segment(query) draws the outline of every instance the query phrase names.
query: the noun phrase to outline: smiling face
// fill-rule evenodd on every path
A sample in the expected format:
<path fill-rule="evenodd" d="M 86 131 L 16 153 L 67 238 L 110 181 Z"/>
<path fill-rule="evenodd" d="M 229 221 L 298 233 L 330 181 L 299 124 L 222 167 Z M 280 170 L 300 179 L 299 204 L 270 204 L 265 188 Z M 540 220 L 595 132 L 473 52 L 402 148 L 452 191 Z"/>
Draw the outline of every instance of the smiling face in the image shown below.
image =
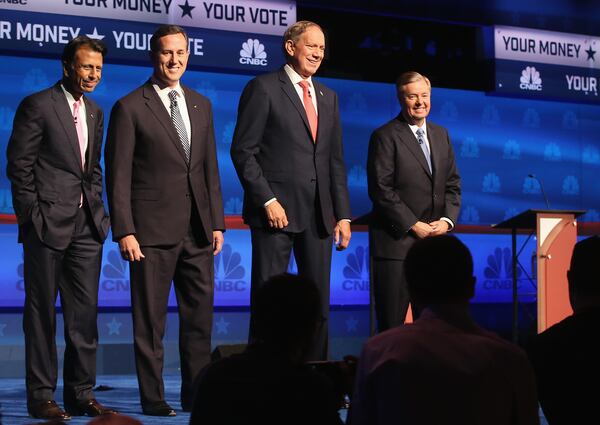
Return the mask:
<path fill-rule="evenodd" d="M 188 44 L 183 34 L 178 33 L 164 36 L 159 39 L 157 43 L 157 50 L 151 53 L 152 62 L 154 67 L 154 77 L 159 81 L 170 87 L 175 87 L 185 71 L 188 63 L 189 55 Z"/>
<path fill-rule="evenodd" d="M 103 63 L 103 58 L 102 54 L 87 47 L 81 47 L 76 52 L 71 63 L 63 63 L 63 84 L 66 90 L 73 95 L 75 99 L 79 99 L 83 93 L 88 93 L 92 92 L 100 81 Z"/>
<path fill-rule="evenodd" d="M 431 88 L 424 78 L 420 80 L 403 85 L 398 95 L 404 117 L 411 123 L 422 126 L 426 117 L 428 116 L 430 109 L 430 100 Z"/>
<path fill-rule="evenodd" d="M 285 45 L 285 49 L 288 55 L 288 62 L 297 73 L 305 79 L 310 77 L 316 73 L 319 68 L 324 56 L 325 46 L 325 38 L 323 33 L 319 27 L 313 25 L 308 27 L 299 37 L 297 41 L 287 40 Z"/>

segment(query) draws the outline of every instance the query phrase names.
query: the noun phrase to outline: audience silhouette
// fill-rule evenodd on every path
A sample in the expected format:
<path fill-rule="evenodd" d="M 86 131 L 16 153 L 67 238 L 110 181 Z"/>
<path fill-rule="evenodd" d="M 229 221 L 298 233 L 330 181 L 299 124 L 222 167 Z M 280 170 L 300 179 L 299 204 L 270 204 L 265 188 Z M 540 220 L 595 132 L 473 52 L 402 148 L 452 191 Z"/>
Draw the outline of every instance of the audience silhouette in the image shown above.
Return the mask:
<path fill-rule="evenodd" d="M 475 282 L 472 257 L 467 247 L 455 237 L 445 235 L 418 240 L 407 254 L 405 268 L 411 302 L 421 314 L 413 324 L 394 328 L 373 337 L 365 344 L 359 361 L 355 391 L 350 408 L 349 421 L 352 425 L 431 424 L 482 425 L 539 424 L 538 408 L 533 372 L 525 354 L 520 348 L 477 326 L 469 316 L 468 305 L 474 294 Z"/>
<path fill-rule="evenodd" d="M 255 309 L 256 341 L 242 353 L 223 358 L 207 366 L 199 376 L 194 404 L 189 424 L 284 424 L 338 425 L 342 423 L 338 411 L 338 402 L 331 381 L 303 363 L 315 337 L 315 332 L 322 319 L 319 293 L 315 285 L 304 277 L 287 274 L 271 277 L 257 292 Z"/>
<path fill-rule="evenodd" d="M 594 236 L 579 242 L 575 245 L 568 273 L 569 293 L 573 314 L 533 338 L 528 348 L 528 353 L 533 364 L 539 390 L 539 400 L 549 425 L 571 425 L 593 423 L 592 418 L 599 416 L 597 411 L 598 391 L 597 387 L 600 377 L 600 237 Z"/>

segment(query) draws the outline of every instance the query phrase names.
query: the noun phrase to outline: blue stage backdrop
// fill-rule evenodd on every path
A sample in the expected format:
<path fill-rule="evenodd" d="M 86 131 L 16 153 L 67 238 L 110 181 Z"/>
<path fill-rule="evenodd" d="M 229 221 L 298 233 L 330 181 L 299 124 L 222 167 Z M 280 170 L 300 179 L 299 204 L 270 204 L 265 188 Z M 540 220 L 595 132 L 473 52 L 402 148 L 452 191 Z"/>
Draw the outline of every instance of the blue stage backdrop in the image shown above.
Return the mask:
<path fill-rule="evenodd" d="M 533 173 L 543 184 L 553 209 L 587 209 L 582 221 L 599 221 L 600 187 L 596 181 L 600 168 L 600 106 L 505 98 L 474 92 L 433 88 L 431 119 L 449 128 L 463 181 L 463 206 L 458 223 L 486 225 L 499 222 L 523 210 L 545 206 L 538 180 L 527 177 Z M 367 195 L 365 163 L 369 136 L 374 129 L 395 116 L 399 110 L 393 85 L 342 80 L 321 79 L 339 94 L 353 215 L 359 216 L 368 212 L 371 206 Z M 226 215 L 241 214 L 243 193 L 228 154 L 235 125 L 237 102 L 249 76 L 188 71 L 182 81 L 209 98 L 214 106 L 215 128 Z M 0 85 L 0 148 L 5 152 L 17 105 L 24 96 L 52 85 L 60 77 L 60 61 L 3 56 L 0 77 L 6 84 Z M 474 253 L 478 287 L 476 302 L 510 302 L 510 237 L 501 235 L 460 235 Z M 248 304 L 251 253 L 248 233 L 240 229 L 226 232 L 226 244 L 222 254 L 216 257 L 216 306 L 242 306 Z M 332 304 L 368 304 L 368 239 L 366 234 L 356 232 L 348 250 L 341 253 L 334 252 L 332 272 Z M 22 251 L 18 243 L 16 225 L 2 225 L 0 229 L 0 306 L 21 306 L 23 302 L 22 267 Z M 105 109 L 106 125 L 111 107 L 116 100 L 147 80 L 151 72 L 150 67 L 106 64 L 102 82 L 91 96 Z M 120 260 L 116 245 L 106 243 L 100 289 L 100 304 L 106 306 L 129 306 L 128 266 Z M 525 268 L 520 277 L 521 297 L 527 297 L 536 290 L 528 279 L 532 270 L 530 261 L 534 244 L 530 242 L 521 257 Z M 1 154 L 0 213 L 13 213 L 9 183 L 5 176 L 6 158 Z"/>

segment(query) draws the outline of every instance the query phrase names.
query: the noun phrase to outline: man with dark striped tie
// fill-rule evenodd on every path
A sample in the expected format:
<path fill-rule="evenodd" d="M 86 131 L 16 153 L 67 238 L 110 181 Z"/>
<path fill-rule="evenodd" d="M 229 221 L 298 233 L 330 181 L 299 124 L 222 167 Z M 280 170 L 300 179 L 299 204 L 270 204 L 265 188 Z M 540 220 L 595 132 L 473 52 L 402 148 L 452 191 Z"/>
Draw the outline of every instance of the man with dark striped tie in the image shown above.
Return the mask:
<path fill-rule="evenodd" d="M 189 56 L 188 37 L 182 28 L 172 25 L 162 25 L 151 38 L 151 58 L 154 69 L 151 79 L 116 103 L 111 113 L 106 148 L 106 171 L 108 200 L 113 230 L 113 239 L 118 242 L 123 259 L 129 261 L 136 365 L 143 413 L 156 416 L 175 416 L 175 412 L 165 401 L 162 373 L 164 356 L 162 340 L 165 330 L 169 292 L 173 281 L 178 302 L 182 383 L 181 404 L 184 411 L 190 409 L 193 398 L 192 385 L 197 374 L 209 362 L 211 336 L 214 281 L 213 256 L 219 253 L 223 244 L 224 217 L 214 137 L 212 110 L 209 100 L 179 82 L 185 71 Z"/>

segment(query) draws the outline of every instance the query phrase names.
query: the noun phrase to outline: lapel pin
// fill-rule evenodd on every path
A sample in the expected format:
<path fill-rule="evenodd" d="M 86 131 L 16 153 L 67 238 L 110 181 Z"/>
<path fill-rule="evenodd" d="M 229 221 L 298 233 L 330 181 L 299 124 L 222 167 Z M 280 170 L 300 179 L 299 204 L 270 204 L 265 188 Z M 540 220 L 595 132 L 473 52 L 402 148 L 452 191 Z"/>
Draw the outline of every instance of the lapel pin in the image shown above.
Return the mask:
<path fill-rule="evenodd" d="M 320 95 L 323 96 L 324 96 L 323 92 L 321 91 L 319 91 Z"/>
<path fill-rule="evenodd" d="M 93 120 L 94 116 L 93 113 L 90 113 L 90 118 L 92 118 Z"/>

